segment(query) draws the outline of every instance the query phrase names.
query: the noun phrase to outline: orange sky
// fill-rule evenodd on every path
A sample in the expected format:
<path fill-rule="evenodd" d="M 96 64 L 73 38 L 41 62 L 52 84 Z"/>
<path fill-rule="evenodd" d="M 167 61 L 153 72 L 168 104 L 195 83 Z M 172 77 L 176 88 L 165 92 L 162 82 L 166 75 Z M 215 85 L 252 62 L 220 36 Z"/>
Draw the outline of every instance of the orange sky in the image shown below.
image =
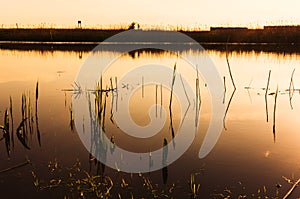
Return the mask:
<path fill-rule="evenodd" d="M 78 19 L 82 20 L 83 26 L 107 25 L 112 24 L 117 25 L 124 24 L 128 24 L 132 21 L 136 21 L 143 25 L 171 25 L 175 26 L 180 25 L 192 27 L 204 27 L 224 25 L 241 26 L 250 26 L 280 24 L 300 24 L 300 1 L 296 0 L 277 1 L 273 0 L 212 0 L 188 0 L 184 1 L 172 0 L 126 0 L 128 1 L 120 0 L 79 0 L 75 1 L 67 0 L 42 0 L 28 0 L 24 1 L 12 0 L 1 0 L 0 15 L 0 24 L 11 25 L 19 24 L 19 26 L 31 24 L 38 25 L 42 23 L 69 26 L 75 26 Z"/>

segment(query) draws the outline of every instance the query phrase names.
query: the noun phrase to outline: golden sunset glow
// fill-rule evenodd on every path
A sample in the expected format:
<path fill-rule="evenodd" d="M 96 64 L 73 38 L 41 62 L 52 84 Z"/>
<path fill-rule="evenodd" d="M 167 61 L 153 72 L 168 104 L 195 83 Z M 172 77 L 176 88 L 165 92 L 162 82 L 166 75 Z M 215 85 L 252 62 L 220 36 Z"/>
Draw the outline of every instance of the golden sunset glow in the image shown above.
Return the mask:
<path fill-rule="evenodd" d="M 73 27 L 77 25 L 77 21 L 81 19 L 83 27 L 108 27 L 127 26 L 131 21 L 136 21 L 145 27 L 153 26 L 170 27 L 208 28 L 210 26 L 238 26 L 259 27 L 266 25 L 300 24 L 300 17 L 299 10 L 300 2 L 296 0 L 278 1 L 264 0 L 266 1 L 254 0 L 250 1 L 240 0 L 203 0 L 173 1 L 167 0 L 163 1 L 155 0 L 150 1 L 132 0 L 127 1 L 81 0 L 77 1 L 65 0 L 62 1 L 54 0 L 37 1 L 39 0 L 17 1 L 18 0 L 6 1 L 2 0 L 0 10 L 0 14 L 1 20 L 0 25 L 4 26 L 15 26 L 17 22 L 19 26 L 34 26 Z"/>
<path fill-rule="evenodd" d="M 300 198 L 300 152 L 299 148 L 300 78 L 300 0 L 279 1 L 273 0 L 90 0 L 0 0 L 0 142 L 0 198 L 175 198 Z"/>

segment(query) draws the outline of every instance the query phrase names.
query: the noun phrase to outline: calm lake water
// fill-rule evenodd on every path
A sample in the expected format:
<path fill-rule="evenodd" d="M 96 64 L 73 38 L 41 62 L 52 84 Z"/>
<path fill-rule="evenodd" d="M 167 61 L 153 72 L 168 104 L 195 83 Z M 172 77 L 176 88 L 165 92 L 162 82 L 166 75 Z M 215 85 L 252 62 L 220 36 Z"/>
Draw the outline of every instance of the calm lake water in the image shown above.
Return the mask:
<path fill-rule="evenodd" d="M 112 169 L 96 161 L 89 153 L 80 138 L 77 112 L 74 112 L 74 105 L 85 102 L 79 100 L 90 98 L 91 106 L 95 107 L 95 91 L 74 93 L 74 81 L 85 59 L 89 56 L 89 52 L 61 51 L 34 51 L 0 50 L 0 122 L 3 126 L 5 110 L 10 108 L 10 96 L 12 100 L 13 131 L 14 137 L 10 134 L 9 151 L 6 144 L 7 139 L 2 139 L 0 144 L 0 184 L 1 196 L 8 198 L 26 197 L 61 198 L 68 196 L 72 198 L 95 198 L 96 194 L 86 188 L 88 183 L 83 180 L 89 176 L 98 176 L 104 185 L 102 193 L 106 192 L 112 180 L 113 185 L 110 191 L 110 198 L 143 198 L 159 197 L 188 198 L 192 196 L 191 183 L 191 176 L 193 176 L 198 198 L 220 198 L 228 196 L 236 199 L 239 195 L 254 198 L 267 196 L 271 198 L 282 198 L 292 186 L 287 179 L 295 182 L 300 176 L 299 124 L 300 102 L 299 90 L 300 84 L 300 54 L 293 54 L 258 52 L 230 52 L 228 56 L 236 88 L 231 101 L 230 100 L 233 91 L 226 60 L 226 52 L 210 50 L 206 52 L 218 70 L 221 78 L 225 77 L 226 90 L 224 102 L 225 107 L 230 103 L 221 135 L 213 149 L 206 157 L 199 159 L 198 153 L 207 131 L 212 114 L 211 100 L 205 80 L 199 80 L 201 99 L 199 119 L 199 126 L 192 144 L 182 156 L 166 168 L 156 171 L 138 174 L 131 174 L 118 171 L 118 164 Z M 170 90 L 157 84 L 142 84 L 143 79 L 139 76 L 140 82 L 133 84 L 119 83 L 118 91 L 108 92 L 102 96 L 105 101 L 105 134 L 117 145 L 129 151 L 147 153 L 161 148 L 166 138 L 168 144 L 172 142 L 169 111 Z M 175 63 L 179 74 L 195 89 L 196 74 L 185 69 L 187 64 L 176 55 L 162 51 L 147 50 L 123 55 L 119 52 L 111 51 L 100 51 L 93 56 L 108 57 L 119 57 L 102 76 L 102 88 L 111 89 L 110 77 L 114 88 L 115 79 L 120 80 L 123 75 L 137 66 L 155 63 L 167 66 L 172 70 Z M 166 116 L 166 123 L 158 134 L 146 139 L 135 138 L 124 133 L 114 120 L 114 115 L 111 111 L 120 107 L 127 94 L 131 94 L 129 110 L 133 121 L 142 127 L 150 123 L 149 108 L 156 103 L 163 105 L 153 107 L 155 117 Z M 27 96 L 27 128 L 32 130 L 25 135 L 23 144 L 16 134 L 17 129 L 22 121 L 22 93 Z M 184 116 L 180 111 L 180 101 L 175 94 L 172 105 L 172 119 L 175 135 L 180 126 L 180 118 Z M 86 132 L 90 131 L 92 120 L 87 113 L 84 118 L 80 118 Z M 202 52 L 189 50 L 181 52 L 186 57 L 200 57 Z M 6 171 L 2 171 L 25 162 L 27 157 L 31 163 Z M 297 187 L 290 198 L 300 197 L 300 189 Z M 268 95 L 265 96 L 269 70 L 271 70 Z M 275 130 L 273 133 L 274 107 L 275 97 L 277 101 L 275 113 Z M 38 88 L 37 113 L 36 110 L 36 84 L 38 80 Z M 112 143 L 107 143 L 107 154 L 113 148 Z M 196 108 L 195 101 L 191 101 L 191 110 Z M 191 126 L 189 130 L 194 131 L 195 126 Z M 294 69 L 294 73 L 291 85 L 291 76 Z M 176 81 L 180 81 L 180 77 L 176 76 Z M 278 97 L 275 93 L 278 85 Z M 188 121 L 196 118 L 187 118 Z"/>

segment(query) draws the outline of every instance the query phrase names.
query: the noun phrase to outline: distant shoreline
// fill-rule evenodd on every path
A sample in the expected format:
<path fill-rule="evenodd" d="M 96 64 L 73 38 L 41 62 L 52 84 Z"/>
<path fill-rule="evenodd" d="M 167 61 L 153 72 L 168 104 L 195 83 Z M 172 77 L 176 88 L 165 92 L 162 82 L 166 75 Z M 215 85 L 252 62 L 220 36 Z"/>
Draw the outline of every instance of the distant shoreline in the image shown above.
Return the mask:
<path fill-rule="evenodd" d="M 262 29 L 252 29 L 237 27 L 236 28 L 232 27 L 213 27 L 208 31 L 179 31 L 189 36 L 201 44 L 207 49 L 225 50 L 226 44 L 230 47 L 228 50 L 264 51 L 279 52 L 300 52 L 300 26 L 267 26 Z M 126 29 L 112 30 L 82 29 L 55 29 L 51 28 L 37 29 L 15 29 L 0 29 L 0 49 L 39 50 L 65 50 L 86 51 L 90 51 L 99 43 L 110 37 L 123 31 Z"/>
<path fill-rule="evenodd" d="M 264 44 L 256 43 L 258 44 L 250 43 L 247 44 L 243 43 L 200 43 L 203 48 L 207 50 L 214 50 L 222 52 L 228 51 L 231 52 L 257 52 L 284 53 L 288 54 L 295 53 L 300 53 L 300 44 L 295 45 L 287 44 L 278 44 L 274 43 Z M 0 49 L 7 50 L 32 51 L 62 51 L 85 52 L 89 52 L 95 48 L 99 44 L 96 42 L 86 43 L 78 42 L 72 42 L 74 43 L 69 42 L 53 43 L 49 42 L 45 43 L 46 42 L 35 42 L 31 43 L 25 42 L 0 42 Z M 119 48 L 106 48 L 105 51 L 117 52 Z M 188 51 L 189 49 L 182 48 L 181 51 Z"/>

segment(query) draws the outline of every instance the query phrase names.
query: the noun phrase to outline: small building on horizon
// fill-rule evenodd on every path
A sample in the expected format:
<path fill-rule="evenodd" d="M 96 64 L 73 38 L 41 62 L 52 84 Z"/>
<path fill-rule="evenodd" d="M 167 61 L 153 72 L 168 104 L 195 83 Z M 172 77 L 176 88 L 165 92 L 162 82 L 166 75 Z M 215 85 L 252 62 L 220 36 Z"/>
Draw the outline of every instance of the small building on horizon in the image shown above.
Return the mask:
<path fill-rule="evenodd" d="M 279 24 L 279 26 L 273 25 L 275 26 L 264 26 L 263 28 L 267 30 L 289 30 L 294 29 L 295 31 L 295 29 L 299 30 L 300 29 L 300 25 L 284 25 L 280 26 Z"/>
<path fill-rule="evenodd" d="M 210 31 L 223 30 L 221 31 L 231 30 L 229 31 L 236 30 L 246 30 L 249 28 L 245 27 L 210 27 Z"/>

